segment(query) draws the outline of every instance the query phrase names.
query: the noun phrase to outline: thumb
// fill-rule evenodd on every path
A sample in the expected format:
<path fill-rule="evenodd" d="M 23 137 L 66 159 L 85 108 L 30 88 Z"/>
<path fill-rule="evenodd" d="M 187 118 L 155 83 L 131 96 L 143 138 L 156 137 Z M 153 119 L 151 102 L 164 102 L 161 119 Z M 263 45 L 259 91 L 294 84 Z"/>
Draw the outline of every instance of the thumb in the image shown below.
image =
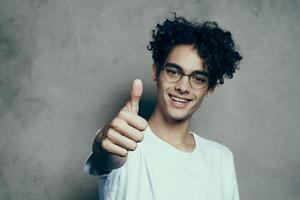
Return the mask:
<path fill-rule="evenodd" d="M 143 85 L 141 80 L 139 79 L 137 79 L 133 81 L 131 93 L 131 99 L 127 102 L 126 106 L 128 110 L 136 114 L 138 114 L 139 106 L 139 102 L 142 95 L 143 89 Z"/>

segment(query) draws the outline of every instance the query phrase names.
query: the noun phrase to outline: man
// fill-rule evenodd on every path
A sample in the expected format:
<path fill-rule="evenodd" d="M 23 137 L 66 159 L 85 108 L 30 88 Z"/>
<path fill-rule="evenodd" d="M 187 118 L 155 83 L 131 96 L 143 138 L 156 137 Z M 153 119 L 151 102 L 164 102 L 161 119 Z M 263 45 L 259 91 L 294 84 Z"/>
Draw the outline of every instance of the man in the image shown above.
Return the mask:
<path fill-rule="evenodd" d="M 221 144 L 205 139 L 192 132 L 188 132 L 192 115 L 199 107 L 206 96 L 211 95 L 216 86 L 223 83 L 224 77 L 232 78 L 239 62 L 242 58 L 236 49 L 230 33 L 219 28 L 216 23 L 208 22 L 201 24 L 192 23 L 181 17 L 176 16 L 172 19 L 166 19 L 163 24 L 158 24 L 153 32 L 153 39 L 148 46 L 148 50 L 152 51 L 152 56 L 154 61 L 152 79 L 157 83 L 157 102 L 154 112 L 148 121 L 138 116 L 139 102 L 143 89 L 141 80 L 135 80 L 132 87 L 131 98 L 114 119 L 99 131 L 94 140 L 92 152 L 85 165 L 85 169 L 88 173 L 99 177 L 99 191 L 100 199 L 127 200 L 239 200 L 239 195 L 235 172 L 233 156 L 230 150 Z"/>

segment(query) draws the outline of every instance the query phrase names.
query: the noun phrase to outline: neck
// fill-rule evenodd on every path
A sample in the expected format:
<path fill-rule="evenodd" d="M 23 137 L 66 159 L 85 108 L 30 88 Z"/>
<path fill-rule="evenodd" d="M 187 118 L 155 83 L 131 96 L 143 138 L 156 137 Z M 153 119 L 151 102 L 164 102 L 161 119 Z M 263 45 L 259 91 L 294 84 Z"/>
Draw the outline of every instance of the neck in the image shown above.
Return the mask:
<path fill-rule="evenodd" d="M 148 121 L 148 124 L 153 132 L 159 137 L 170 144 L 172 144 L 176 145 L 183 144 L 185 140 L 186 141 L 189 136 L 189 129 L 190 119 L 188 119 L 180 121 L 173 120 L 168 118 L 164 116 L 158 107 L 157 106 L 154 112 Z"/>

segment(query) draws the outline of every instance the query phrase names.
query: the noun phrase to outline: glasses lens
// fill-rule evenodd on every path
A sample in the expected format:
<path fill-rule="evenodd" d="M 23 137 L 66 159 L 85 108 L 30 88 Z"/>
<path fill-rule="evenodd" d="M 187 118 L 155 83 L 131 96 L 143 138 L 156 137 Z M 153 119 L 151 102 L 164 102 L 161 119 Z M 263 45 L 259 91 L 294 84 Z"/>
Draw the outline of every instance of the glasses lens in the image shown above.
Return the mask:
<path fill-rule="evenodd" d="M 208 80 L 208 78 L 207 77 L 200 74 L 195 74 L 191 75 L 190 79 L 191 85 L 195 88 L 203 88 L 206 84 L 207 86 Z"/>
<path fill-rule="evenodd" d="M 166 66 L 163 71 L 165 78 L 169 81 L 175 82 L 179 80 L 181 76 L 182 73 L 180 69 L 176 68 L 177 67 Z"/>

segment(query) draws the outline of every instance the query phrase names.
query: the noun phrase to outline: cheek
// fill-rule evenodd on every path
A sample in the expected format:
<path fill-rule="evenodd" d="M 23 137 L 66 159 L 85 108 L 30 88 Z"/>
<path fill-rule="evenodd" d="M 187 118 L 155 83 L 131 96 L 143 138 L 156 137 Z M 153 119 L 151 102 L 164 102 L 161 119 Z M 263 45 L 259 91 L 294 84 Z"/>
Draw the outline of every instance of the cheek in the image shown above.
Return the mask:
<path fill-rule="evenodd" d="M 161 80 L 160 79 L 157 83 L 157 87 L 158 91 L 161 95 L 165 95 L 163 94 L 165 93 L 169 90 L 171 89 L 172 85 L 169 84 L 164 82 Z"/>
<path fill-rule="evenodd" d="M 169 98 L 168 93 L 172 90 L 172 86 L 168 84 L 164 83 L 166 84 L 159 83 L 157 88 L 158 90 L 157 92 L 159 104 L 161 105 L 164 110 L 168 104 Z"/>
<path fill-rule="evenodd" d="M 159 78 L 156 84 L 157 86 L 157 96 L 159 101 L 162 100 L 163 100 L 164 96 L 165 87 Z"/>

